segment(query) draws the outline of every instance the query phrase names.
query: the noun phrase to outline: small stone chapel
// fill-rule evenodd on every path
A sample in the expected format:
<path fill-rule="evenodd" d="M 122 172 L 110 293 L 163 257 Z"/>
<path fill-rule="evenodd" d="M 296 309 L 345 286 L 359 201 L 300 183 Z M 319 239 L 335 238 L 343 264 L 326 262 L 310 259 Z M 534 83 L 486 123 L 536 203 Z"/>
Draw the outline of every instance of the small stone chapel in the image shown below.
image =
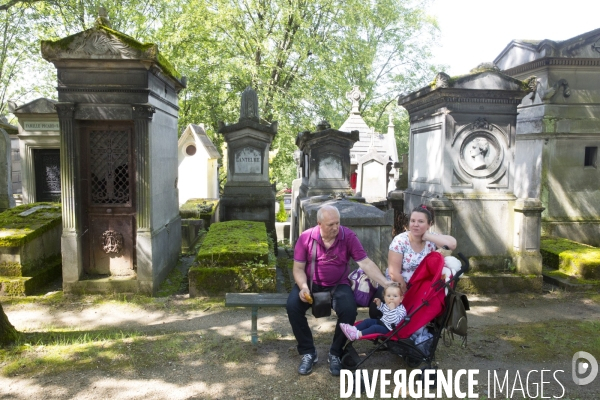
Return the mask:
<path fill-rule="evenodd" d="M 111 29 L 105 20 L 100 20 L 93 28 L 56 41 L 42 41 L 42 57 L 55 65 L 57 72 L 58 102 L 56 108 L 60 125 L 60 161 L 62 216 L 63 221 L 62 248 L 63 288 L 65 292 L 137 292 L 155 294 L 160 283 L 176 264 L 181 246 L 181 225 L 177 197 L 177 148 L 178 92 L 185 87 L 185 81 L 160 54 L 155 44 L 143 44 L 124 34 Z"/>

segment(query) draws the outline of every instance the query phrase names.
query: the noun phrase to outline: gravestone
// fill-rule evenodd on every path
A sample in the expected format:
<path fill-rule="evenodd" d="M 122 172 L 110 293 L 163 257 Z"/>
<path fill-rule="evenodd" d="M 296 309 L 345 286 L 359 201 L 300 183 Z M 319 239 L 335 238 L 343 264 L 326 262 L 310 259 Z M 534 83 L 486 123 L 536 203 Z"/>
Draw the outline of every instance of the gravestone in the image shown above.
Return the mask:
<path fill-rule="evenodd" d="M 297 136 L 296 143 L 301 151 L 299 158 L 302 178 L 294 180 L 292 188 L 292 211 L 291 228 L 292 244 L 296 241 L 301 231 L 317 225 L 316 214 L 319 208 L 325 204 L 334 205 L 340 212 L 341 224 L 353 230 L 357 235 L 368 255 L 383 271 L 387 266 L 388 246 L 392 239 L 393 209 L 385 212 L 371 205 L 364 204 L 365 198 L 353 196 L 350 186 L 350 150 L 359 137 L 359 131 L 347 132 L 331 129 L 327 121 L 322 121 L 315 132 L 302 132 Z M 351 268 L 357 267 L 353 262 Z M 384 169 L 383 180 L 386 177 Z"/>
<path fill-rule="evenodd" d="M 357 169 L 358 173 L 357 178 L 356 195 L 364 197 L 368 203 L 373 203 L 385 201 L 387 197 L 389 180 L 388 171 L 389 158 L 381 154 L 373 148 L 359 159 Z"/>
<path fill-rule="evenodd" d="M 13 111 L 19 122 L 19 140 L 22 172 L 21 176 L 22 182 L 22 195 L 24 204 L 43 201 L 51 201 L 60 202 L 61 185 L 60 172 L 60 128 L 58 116 L 55 108 L 56 100 L 41 98 L 20 106 Z"/>
<path fill-rule="evenodd" d="M 8 134 L 4 129 L 0 128 L 0 212 L 15 206 L 15 202 L 12 193 L 12 170 L 11 147 L 11 140 Z"/>
<path fill-rule="evenodd" d="M 277 132 L 277 122 L 266 124 L 260 123 L 258 105 L 258 96 L 252 88 L 247 87 L 242 94 L 239 122 L 229 125 L 221 124 L 218 132 L 223 135 L 227 146 L 227 179 L 221 199 L 219 209 L 219 221 L 241 220 L 260 221 L 264 222 L 269 233 L 276 241 L 275 224 L 275 191 L 269 179 L 269 151 L 271 143 Z"/>
<path fill-rule="evenodd" d="M 299 193 L 299 197 L 307 197 L 319 195 L 335 195 L 339 194 L 352 195 L 349 178 L 350 170 L 350 149 L 359 137 L 359 131 L 345 132 L 331 128 L 330 124 L 326 121 L 322 121 L 315 132 L 304 131 L 298 134 L 296 140 L 296 144 L 301 151 L 300 164 L 302 171 L 302 182 Z"/>
<path fill-rule="evenodd" d="M 430 204 L 436 211 L 435 231 L 455 236 L 463 253 L 470 257 L 473 271 L 511 272 L 513 265 L 519 273 L 537 275 L 534 285 L 541 290 L 541 256 L 539 250 L 539 224 L 534 223 L 541 213 L 540 208 L 528 202 L 518 202 L 514 193 L 515 183 L 515 138 L 517 106 L 529 91 L 526 83 L 500 73 L 497 69 L 485 67 L 453 80 L 444 73 L 439 73 L 433 84 L 400 98 L 398 103 L 408 110 L 410 117 L 410 142 L 408 188 L 403 191 L 404 209 L 406 213 L 421 203 Z M 522 213 L 527 219 L 519 218 Z"/>
<path fill-rule="evenodd" d="M 185 87 L 185 81 L 160 53 L 156 44 L 143 44 L 124 34 L 111 29 L 105 19 L 99 19 L 93 28 L 56 41 L 42 41 L 42 56 L 57 68 L 58 102 L 55 106 L 60 124 L 60 160 L 62 216 L 62 252 L 63 286 L 65 292 L 137 292 L 155 294 L 160 284 L 177 262 L 181 247 L 181 223 L 177 198 L 177 148 L 178 92 Z"/>

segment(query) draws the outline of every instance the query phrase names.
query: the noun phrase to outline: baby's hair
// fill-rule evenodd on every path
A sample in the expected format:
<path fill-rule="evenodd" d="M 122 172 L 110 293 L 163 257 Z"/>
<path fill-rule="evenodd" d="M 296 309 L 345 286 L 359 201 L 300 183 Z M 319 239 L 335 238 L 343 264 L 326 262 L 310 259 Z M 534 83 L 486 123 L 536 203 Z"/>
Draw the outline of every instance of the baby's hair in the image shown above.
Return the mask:
<path fill-rule="evenodd" d="M 391 283 L 387 285 L 384 289 L 384 290 L 383 294 L 385 295 L 388 289 L 391 288 L 395 288 L 399 290 L 400 290 L 400 285 L 396 282 L 391 282 Z"/>

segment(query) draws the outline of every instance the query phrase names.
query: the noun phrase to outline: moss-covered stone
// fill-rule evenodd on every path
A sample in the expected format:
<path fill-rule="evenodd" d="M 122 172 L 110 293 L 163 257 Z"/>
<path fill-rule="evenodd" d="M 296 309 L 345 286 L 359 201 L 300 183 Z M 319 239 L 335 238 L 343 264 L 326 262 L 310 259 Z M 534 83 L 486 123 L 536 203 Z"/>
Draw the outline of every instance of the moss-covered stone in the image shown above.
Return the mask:
<path fill-rule="evenodd" d="M 15 262 L 4 261 L 0 263 L 0 276 L 14 277 L 18 277 L 22 276 L 22 273 L 21 264 L 17 262 Z"/>
<path fill-rule="evenodd" d="M 212 224 L 200 247 L 196 260 L 201 267 L 233 267 L 261 263 L 265 265 L 269 263 L 269 242 L 264 222 L 236 220 Z"/>
<path fill-rule="evenodd" d="M 217 295 L 221 295 L 228 292 L 244 293 L 245 292 L 275 292 L 276 272 L 276 268 L 266 267 L 258 267 L 254 268 L 242 267 L 231 267 L 205 268 L 197 266 L 191 268 L 188 272 L 190 297 Z"/>
<path fill-rule="evenodd" d="M 171 63 L 160 53 L 156 44 L 152 43 L 141 43 L 132 37 L 99 23 L 94 27 L 84 32 L 80 32 L 55 41 L 47 40 L 41 41 L 42 48 L 42 52 L 45 53 L 44 49 L 51 49 L 68 50 L 71 43 L 81 35 L 94 30 L 101 30 L 117 39 L 132 48 L 140 51 L 140 58 L 145 58 L 153 60 L 159 65 L 165 74 L 179 81 L 182 77 L 175 69 Z"/>
<path fill-rule="evenodd" d="M 30 276 L 0 276 L 0 295 L 9 296 L 25 296 L 33 294 L 37 290 L 57 278 L 61 276 L 62 270 L 61 255 L 46 260 L 45 265 L 37 270 Z"/>
<path fill-rule="evenodd" d="M 219 203 L 219 199 L 203 199 L 200 198 L 196 199 L 190 199 L 180 206 L 180 215 L 182 219 L 201 219 L 204 221 L 204 225 L 207 229 L 211 225 L 211 221 Z"/>
<path fill-rule="evenodd" d="M 19 247 L 28 242 L 40 236 L 44 233 L 56 226 L 61 224 L 62 218 L 61 206 L 60 203 L 32 203 L 15 207 L 0 213 L 0 247 Z M 21 216 L 20 214 L 32 208 L 41 205 L 50 207 L 41 209 L 27 216 Z"/>
<path fill-rule="evenodd" d="M 596 280 L 600 279 L 600 248 L 595 247 L 575 242 L 567 239 L 552 237 L 543 237 L 541 241 L 540 250 L 543 264 L 548 267 L 559 271 L 567 275 L 583 279 Z"/>

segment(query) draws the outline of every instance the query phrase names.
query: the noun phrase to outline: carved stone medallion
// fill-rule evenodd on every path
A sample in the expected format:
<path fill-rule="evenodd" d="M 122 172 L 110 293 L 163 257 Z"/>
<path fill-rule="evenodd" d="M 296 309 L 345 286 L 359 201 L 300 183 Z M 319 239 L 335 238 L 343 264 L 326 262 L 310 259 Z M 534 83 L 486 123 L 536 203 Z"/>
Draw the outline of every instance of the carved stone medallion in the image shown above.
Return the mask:
<path fill-rule="evenodd" d="M 103 251 L 108 254 L 116 254 L 120 253 L 123 247 L 124 242 L 122 234 L 113 230 L 106 230 L 102 235 Z"/>

